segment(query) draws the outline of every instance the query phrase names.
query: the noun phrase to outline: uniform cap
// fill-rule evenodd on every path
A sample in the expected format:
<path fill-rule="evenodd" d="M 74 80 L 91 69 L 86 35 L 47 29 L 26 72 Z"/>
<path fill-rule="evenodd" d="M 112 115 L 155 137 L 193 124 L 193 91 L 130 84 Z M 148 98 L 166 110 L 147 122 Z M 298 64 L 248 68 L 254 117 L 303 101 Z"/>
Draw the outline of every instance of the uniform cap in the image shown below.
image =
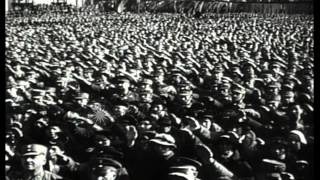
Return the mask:
<path fill-rule="evenodd" d="M 122 168 L 122 164 L 119 162 L 111 158 L 97 157 L 99 158 L 95 158 L 92 162 L 92 167 L 94 171 L 99 170 L 97 171 L 102 170 L 105 168 L 109 166 L 110 168 L 110 166 L 115 168 L 118 169 Z"/>
<path fill-rule="evenodd" d="M 168 117 L 164 117 L 160 119 L 159 118 L 158 124 L 161 125 L 171 126 L 172 124 L 172 120 Z"/>
<path fill-rule="evenodd" d="M 260 166 L 262 170 L 268 173 L 275 173 L 279 172 L 277 173 L 284 172 L 286 169 L 286 164 L 282 162 L 276 160 L 268 159 L 262 159 L 261 166 Z"/>
<path fill-rule="evenodd" d="M 21 154 L 24 156 L 33 155 L 42 155 L 40 154 L 46 155 L 47 153 L 48 148 L 46 146 L 38 144 L 29 144 L 24 146 L 23 146 L 21 150 Z"/>
<path fill-rule="evenodd" d="M 190 180 L 190 178 L 187 174 L 179 172 L 171 172 L 173 173 L 169 173 L 168 178 L 168 180 Z"/>
<path fill-rule="evenodd" d="M 160 145 L 167 146 L 175 147 L 176 148 L 175 140 L 171 135 L 162 133 L 161 134 L 157 134 L 154 138 L 149 141 Z"/>
<path fill-rule="evenodd" d="M 294 97 L 295 95 L 293 91 L 287 91 L 283 92 L 283 97 Z"/>
<path fill-rule="evenodd" d="M 89 99 L 89 94 L 87 93 L 80 93 L 80 95 L 79 93 L 77 97 L 74 98 L 77 99 Z"/>
<path fill-rule="evenodd" d="M 187 157 L 179 157 L 175 159 L 171 167 L 169 168 L 172 169 L 178 169 L 189 168 L 187 167 L 192 166 L 198 169 L 203 165 L 198 161 L 194 159 Z"/>
<path fill-rule="evenodd" d="M 241 85 L 236 83 L 232 85 L 231 90 L 233 92 L 245 93 L 245 87 L 244 87 Z"/>
<path fill-rule="evenodd" d="M 307 141 L 305 136 L 301 131 L 297 130 L 292 130 L 291 132 L 290 130 L 290 135 L 295 135 L 293 136 L 297 137 L 298 140 L 303 144 L 307 144 Z"/>
<path fill-rule="evenodd" d="M 152 85 L 153 83 L 154 82 L 150 79 L 144 79 L 141 81 L 141 85 L 142 84 Z"/>
<path fill-rule="evenodd" d="M 280 89 L 281 85 L 277 82 L 273 81 L 267 84 L 268 89 L 269 88 L 276 88 Z"/>
<path fill-rule="evenodd" d="M 32 97 L 35 98 L 39 98 L 44 97 L 46 92 L 44 90 L 38 89 L 33 89 L 32 92 Z"/>

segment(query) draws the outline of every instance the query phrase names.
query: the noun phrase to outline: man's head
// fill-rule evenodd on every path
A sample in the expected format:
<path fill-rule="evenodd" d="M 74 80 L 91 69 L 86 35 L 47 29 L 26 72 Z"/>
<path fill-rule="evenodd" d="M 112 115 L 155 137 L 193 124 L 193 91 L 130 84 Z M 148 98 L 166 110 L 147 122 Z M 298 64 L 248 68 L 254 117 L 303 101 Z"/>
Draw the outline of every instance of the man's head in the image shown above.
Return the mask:
<path fill-rule="evenodd" d="M 172 127 L 172 119 L 167 116 L 163 117 L 158 120 L 158 124 L 159 126 L 158 131 L 162 133 L 169 133 L 171 131 Z"/>
<path fill-rule="evenodd" d="M 114 180 L 118 178 L 119 172 L 119 171 L 122 167 L 121 163 L 115 160 L 110 158 L 99 157 L 95 159 L 94 159 L 91 164 L 91 170 L 90 175 L 91 173 L 91 179 L 89 180 Z"/>
<path fill-rule="evenodd" d="M 58 126 L 52 125 L 54 126 L 49 126 L 46 130 L 46 134 L 49 138 L 51 140 L 55 140 L 59 138 L 59 135 L 62 131 L 60 127 Z"/>
<path fill-rule="evenodd" d="M 233 137 L 227 134 L 220 136 L 218 140 L 217 147 L 217 148 L 220 158 L 227 159 L 231 158 L 234 154 L 235 150 L 234 142 L 232 142 L 232 139 Z"/>
<path fill-rule="evenodd" d="M 271 140 L 267 146 L 266 146 L 269 151 L 271 158 L 278 160 L 282 160 L 282 161 L 286 159 L 287 149 L 287 145 L 288 145 L 287 141 L 286 141 L 282 138 L 275 138 Z"/>
<path fill-rule="evenodd" d="M 220 82 L 223 76 L 223 70 L 221 66 L 221 68 L 217 67 L 215 67 L 212 73 L 213 80 L 216 82 Z"/>
<path fill-rule="evenodd" d="M 288 138 L 289 146 L 292 150 L 297 151 L 301 150 L 302 145 L 306 145 L 307 143 L 306 137 L 305 136 L 301 131 L 297 130 L 294 130 L 290 131 Z"/>
<path fill-rule="evenodd" d="M 192 86 L 188 83 L 181 83 L 178 88 L 177 97 L 178 102 L 179 102 L 183 105 L 190 105 L 192 102 L 193 97 L 193 93 Z"/>
<path fill-rule="evenodd" d="M 124 103 L 119 103 L 115 105 L 113 109 L 113 114 L 117 117 L 121 117 L 125 115 L 128 111 L 128 105 Z"/>
<path fill-rule="evenodd" d="M 289 104 L 294 103 L 295 99 L 295 95 L 293 91 L 285 91 L 284 93 L 283 91 L 281 98 L 282 104 L 286 105 Z"/>
<path fill-rule="evenodd" d="M 141 90 L 139 93 L 140 101 L 146 103 L 150 103 L 152 102 L 153 94 L 153 90 L 151 89 L 143 89 L 145 90 Z"/>
<path fill-rule="evenodd" d="M 78 93 L 80 94 L 76 97 L 75 97 L 77 104 L 81 106 L 82 107 L 86 106 L 87 105 L 89 101 L 89 97 L 90 97 L 88 93 Z"/>
<path fill-rule="evenodd" d="M 218 97 L 225 100 L 230 100 L 231 95 L 230 92 L 231 88 L 231 84 L 229 82 L 225 82 L 223 80 L 221 84 L 219 84 L 218 89 Z"/>
<path fill-rule="evenodd" d="M 141 132 L 145 132 L 151 129 L 152 128 L 152 124 L 151 124 L 150 120 L 146 119 L 142 119 L 144 120 L 139 121 L 137 127 L 138 131 Z"/>
<path fill-rule="evenodd" d="M 245 93 L 245 88 L 242 86 L 238 84 L 234 84 L 231 88 L 232 100 L 234 102 L 241 102 L 245 97 L 246 91 Z"/>
<path fill-rule="evenodd" d="M 43 168 L 44 165 L 46 164 L 47 158 L 46 159 L 47 154 L 47 150 L 48 150 L 46 146 L 38 144 L 29 144 L 22 147 L 21 152 L 22 157 L 21 158 L 22 165 L 25 170 L 32 171 L 36 171 Z"/>
<path fill-rule="evenodd" d="M 153 150 L 159 155 L 164 157 L 168 157 L 174 154 L 174 150 L 176 147 L 175 140 L 171 135 L 163 133 L 159 134 L 157 134 L 154 138 L 150 140 L 150 143 L 152 143 L 154 149 Z"/>
<path fill-rule="evenodd" d="M 194 180 L 197 179 L 199 170 L 202 165 L 201 163 L 196 160 L 186 157 L 179 157 L 177 158 L 176 158 L 172 165 L 169 169 L 169 177 L 172 176 L 183 177 L 186 179 Z"/>
<path fill-rule="evenodd" d="M 268 82 L 266 89 L 265 87 L 266 96 L 271 96 L 278 95 L 280 90 L 281 85 L 277 82 L 273 81 L 269 83 Z"/>
<path fill-rule="evenodd" d="M 122 93 L 127 94 L 125 93 L 129 92 L 129 89 L 131 84 L 129 79 L 125 76 L 119 76 L 116 80 L 116 88 Z"/>

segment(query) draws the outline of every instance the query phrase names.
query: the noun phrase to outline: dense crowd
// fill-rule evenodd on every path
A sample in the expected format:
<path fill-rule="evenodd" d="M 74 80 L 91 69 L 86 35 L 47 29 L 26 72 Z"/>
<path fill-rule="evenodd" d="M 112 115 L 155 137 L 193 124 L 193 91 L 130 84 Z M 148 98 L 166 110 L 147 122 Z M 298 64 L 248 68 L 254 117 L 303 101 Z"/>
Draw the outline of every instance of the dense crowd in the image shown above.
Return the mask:
<path fill-rule="evenodd" d="M 313 108 L 314 96 L 313 85 L 314 29 L 312 16 L 294 15 L 228 14 L 205 14 L 199 18 L 186 17 L 181 14 L 111 14 L 104 15 L 44 15 L 40 17 L 6 18 L 6 178 L 10 180 L 66 179 L 73 180 L 213 180 L 274 180 L 313 180 Z"/>

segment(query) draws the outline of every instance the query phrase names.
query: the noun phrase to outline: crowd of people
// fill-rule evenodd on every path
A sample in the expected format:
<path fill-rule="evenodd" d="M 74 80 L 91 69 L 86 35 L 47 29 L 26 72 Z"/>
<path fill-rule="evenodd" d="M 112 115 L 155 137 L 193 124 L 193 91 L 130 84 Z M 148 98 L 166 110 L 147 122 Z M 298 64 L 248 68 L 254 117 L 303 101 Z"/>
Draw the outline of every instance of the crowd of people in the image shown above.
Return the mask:
<path fill-rule="evenodd" d="M 49 179 L 90 180 L 271 180 L 313 180 L 313 104 L 314 100 L 313 79 L 314 42 L 313 35 L 313 16 L 300 15 L 226 14 L 205 14 L 198 18 L 187 17 L 182 14 L 134 14 L 130 13 L 118 14 L 110 13 L 106 15 L 44 15 L 40 17 L 19 17 L 6 19 L 6 137 L 5 171 L 7 180 L 45 180 Z"/>

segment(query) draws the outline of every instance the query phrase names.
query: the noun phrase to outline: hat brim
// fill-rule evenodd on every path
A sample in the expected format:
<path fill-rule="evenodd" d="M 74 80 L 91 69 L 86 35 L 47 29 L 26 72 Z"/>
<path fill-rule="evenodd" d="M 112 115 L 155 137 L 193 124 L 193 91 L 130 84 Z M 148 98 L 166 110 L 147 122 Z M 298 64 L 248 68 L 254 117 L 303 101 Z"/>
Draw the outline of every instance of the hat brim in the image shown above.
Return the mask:
<path fill-rule="evenodd" d="M 165 146 L 168 146 L 176 148 L 176 145 L 171 143 L 166 142 L 158 139 L 151 139 L 150 142 L 151 142 Z"/>
<path fill-rule="evenodd" d="M 39 155 L 43 154 L 44 156 L 44 153 L 34 152 L 30 152 L 22 154 L 22 156 L 32 156 Z"/>

